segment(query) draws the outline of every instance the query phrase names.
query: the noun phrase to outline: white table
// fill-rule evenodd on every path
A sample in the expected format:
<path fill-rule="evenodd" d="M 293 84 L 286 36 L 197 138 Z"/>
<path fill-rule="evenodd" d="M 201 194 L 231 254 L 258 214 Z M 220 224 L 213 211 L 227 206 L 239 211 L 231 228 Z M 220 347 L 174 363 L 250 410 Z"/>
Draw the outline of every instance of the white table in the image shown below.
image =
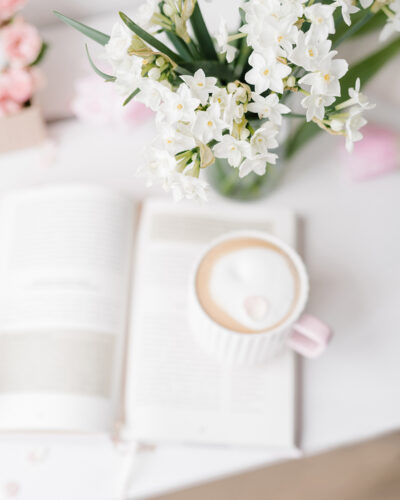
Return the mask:
<path fill-rule="evenodd" d="M 400 307 L 400 224 L 400 176 L 398 172 L 363 183 L 351 183 L 338 158 L 339 142 L 325 135 L 304 149 L 289 167 L 283 185 L 271 195 L 254 206 L 260 210 L 268 206 L 288 207 L 298 213 L 302 221 L 302 251 L 309 268 L 312 291 L 310 309 L 334 326 L 336 336 L 328 352 L 320 360 L 303 363 L 302 376 L 301 444 L 305 452 L 312 452 L 369 436 L 398 427 L 400 423 Z M 0 438 L 0 485 L 7 485 L 11 493 L 18 490 L 20 500 L 54 500 L 110 500 L 118 464 L 110 442 L 105 437 L 71 438 L 9 436 Z M 36 153 L 15 154 L 0 158 L 0 191 L 30 185 L 59 181 L 97 182 L 129 191 L 138 199 L 150 194 L 133 174 L 142 145 L 150 141 L 152 130 L 151 124 L 130 134 L 95 128 L 72 121 L 52 125 L 50 131 L 58 146 L 58 153 L 54 166 L 41 166 Z M 131 496 L 139 496 L 264 463 L 270 458 L 266 451 L 221 449 L 183 446 L 162 448 L 141 453 L 136 460 L 136 471 L 130 489 Z"/>

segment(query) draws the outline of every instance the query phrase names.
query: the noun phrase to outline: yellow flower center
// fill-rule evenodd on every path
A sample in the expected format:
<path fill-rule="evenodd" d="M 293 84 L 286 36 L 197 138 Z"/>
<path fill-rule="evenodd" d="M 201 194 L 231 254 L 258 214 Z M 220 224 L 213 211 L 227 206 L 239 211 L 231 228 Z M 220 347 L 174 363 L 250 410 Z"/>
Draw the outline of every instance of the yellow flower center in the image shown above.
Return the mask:
<path fill-rule="evenodd" d="M 267 76 L 269 73 L 269 69 L 265 69 L 264 71 L 264 75 Z"/>
<path fill-rule="evenodd" d="M 200 82 L 196 84 L 198 85 L 196 86 L 202 87 L 205 85 L 201 82 Z"/>
<path fill-rule="evenodd" d="M 280 42 L 282 41 L 284 37 L 281 35 L 280 37 L 279 35 L 277 39 L 279 43 Z"/>
<path fill-rule="evenodd" d="M 310 50 L 309 48 L 308 53 L 310 57 L 314 57 L 314 52 L 311 48 Z"/>
<path fill-rule="evenodd" d="M 178 111 L 179 110 L 182 110 L 183 108 L 183 106 L 180 102 L 177 106 Z"/>
<path fill-rule="evenodd" d="M 325 20 L 321 17 L 318 17 L 316 20 L 318 24 L 322 24 L 324 21 Z"/>
<path fill-rule="evenodd" d="M 326 82 L 329 82 L 330 80 L 330 76 L 328 73 L 323 76 L 323 77 Z"/>
<path fill-rule="evenodd" d="M 213 125 L 213 122 L 212 121 L 208 121 L 207 125 L 210 127 L 214 126 Z"/>

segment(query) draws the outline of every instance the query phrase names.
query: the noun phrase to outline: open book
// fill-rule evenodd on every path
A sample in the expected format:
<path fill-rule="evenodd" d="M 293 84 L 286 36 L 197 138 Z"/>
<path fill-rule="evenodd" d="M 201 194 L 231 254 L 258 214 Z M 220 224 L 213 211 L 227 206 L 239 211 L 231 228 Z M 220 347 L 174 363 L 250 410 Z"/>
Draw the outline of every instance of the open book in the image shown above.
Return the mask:
<path fill-rule="evenodd" d="M 294 218 L 290 213 L 232 204 L 214 205 L 175 204 L 169 201 L 151 200 L 140 206 L 126 196 L 103 188 L 71 185 L 29 189 L 5 196 L 0 206 L 0 431 L 38 430 L 90 432 L 112 432 L 117 428 L 125 439 L 153 442 L 168 441 L 271 446 L 275 448 L 293 448 L 295 438 L 295 355 L 288 351 L 264 366 L 248 368 L 225 368 L 202 352 L 190 335 L 186 314 L 188 278 L 196 256 L 209 241 L 227 231 L 246 228 L 267 230 L 293 245 L 296 235 Z"/>

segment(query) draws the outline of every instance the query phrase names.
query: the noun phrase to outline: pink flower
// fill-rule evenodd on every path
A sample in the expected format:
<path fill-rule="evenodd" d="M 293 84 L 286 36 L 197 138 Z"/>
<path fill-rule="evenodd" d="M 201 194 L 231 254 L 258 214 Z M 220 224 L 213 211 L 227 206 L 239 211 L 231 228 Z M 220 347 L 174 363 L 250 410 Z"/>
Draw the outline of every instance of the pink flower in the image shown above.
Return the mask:
<path fill-rule="evenodd" d="M 10 99 L 6 98 L 0 98 L 0 117 L 11 115 L 17 113 L 21 108 L 21 104 L 18 103 Z"/>
<path fill-rule="evenodd" d="M 90 76 L 78 80 L 76 84 L 76 94 L 72 104 L 72 110 L 79 119 L 91 123 L 101 125 L 137 125 L 153 116 L 153 112 L 143 104 L 133 101 L 124 107 L 123 100 L 110 83 L 106 83 L 95 76 Z"/>
<path fill-rule="evenodd" d="M 1 33 L 1 37 L 4 53 L 11 66 L 16 66 L 23 67 L 28 65 L 35 61 L 41 49 L 42 41 L 38 31 L 35 27 L 27 23 L 21 19 L 18 19 L 13 22 L 2 29 Z"/>
<path fill-rule="evenodd" d="M 27 0 L 0 0 L 0 22 L 3 22 L 9 20 L 16 12 L 22 8 L 26 1 Z"/>
<path fill-rule="evenodd" d="M 369 125 L 363 129 L 364 139 L 356 143 L 352 154 L 343 153 L 343 161 L 349 172 L 352 179 L 357 181 L 369 179 L 391 171 L 400 167 L 400 137 L 394 132 L 386 128 L 372 125 Z"/>
<path fill-rule="evenodd" d="M 0 76 L 4 77 L 5 81 L 3 83 L 5 89 L 6 89 L 5 93 L 8 98 L 18 103 L 23 104 L 30 100 L 35 90 L 35 82 L 31 72 L 21 68 L 11 68 Z"/>

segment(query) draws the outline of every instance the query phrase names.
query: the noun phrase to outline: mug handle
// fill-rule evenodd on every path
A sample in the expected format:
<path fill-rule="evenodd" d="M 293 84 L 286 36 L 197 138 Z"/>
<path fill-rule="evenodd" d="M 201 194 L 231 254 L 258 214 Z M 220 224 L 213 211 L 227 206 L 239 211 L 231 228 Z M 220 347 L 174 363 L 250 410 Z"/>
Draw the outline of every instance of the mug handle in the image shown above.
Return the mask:
<path fill-rule="evenodd" d="M 321 355 L 326 349 L 333 334 L 330 328 L 324 323 L 313 315 L 307 314 L 303 314 L 297 322 L 293 325 L 292 330 L 287 341 L 288 346 L 298 353 L 309 358 L 315 358 Z"/>

